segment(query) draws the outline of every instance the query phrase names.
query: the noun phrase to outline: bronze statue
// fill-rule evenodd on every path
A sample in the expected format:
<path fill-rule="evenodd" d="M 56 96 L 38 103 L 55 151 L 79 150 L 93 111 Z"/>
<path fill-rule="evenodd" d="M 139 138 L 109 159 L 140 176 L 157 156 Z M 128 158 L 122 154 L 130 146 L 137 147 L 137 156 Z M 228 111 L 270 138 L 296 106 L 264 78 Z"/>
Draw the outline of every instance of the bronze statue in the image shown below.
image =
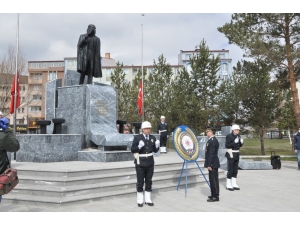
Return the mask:
<path fill-rule="evenodd" d="M 101 58 L 100 49 L 101 45 L 100 40 L 95 34 L 96 34 L 96 27 L 92 24 L 90 24 L 87 29 L 87 33 L 85 34 L 80 35 L 77 47 L 77 71 L 81 74 L 79 83 L 80 85 L 84 83 L 85 75 L 89 76 L 88 77 L 88 81 L 87 84 L 92 84 L 92 81 L 93 77 L 102 77 L 101 62 Z"/>

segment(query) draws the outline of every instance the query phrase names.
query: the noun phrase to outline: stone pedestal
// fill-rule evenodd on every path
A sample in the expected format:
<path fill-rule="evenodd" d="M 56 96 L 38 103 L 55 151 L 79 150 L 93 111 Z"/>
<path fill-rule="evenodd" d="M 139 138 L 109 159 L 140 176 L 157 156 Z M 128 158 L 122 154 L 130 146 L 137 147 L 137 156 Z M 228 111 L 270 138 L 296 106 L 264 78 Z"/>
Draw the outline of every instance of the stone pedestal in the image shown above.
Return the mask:
<path fill-rule="evenodd" d="M 78 153 L 81 149 L 81 135 L 67 134 L 62 135 L 56 134 L 26 134 L 22 135 L 20 134 L 16 136 L 20 144 L 20 149 L 17 153 L 16 162 L 39 162 L 41 163 L 50 162 L 78 161 Z"/>

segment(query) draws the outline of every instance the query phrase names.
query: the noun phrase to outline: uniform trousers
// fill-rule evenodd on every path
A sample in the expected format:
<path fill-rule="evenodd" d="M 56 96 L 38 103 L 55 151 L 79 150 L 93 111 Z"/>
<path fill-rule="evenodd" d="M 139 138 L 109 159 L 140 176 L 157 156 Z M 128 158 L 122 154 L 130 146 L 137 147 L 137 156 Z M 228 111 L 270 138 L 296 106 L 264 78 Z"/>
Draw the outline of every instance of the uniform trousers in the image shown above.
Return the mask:
<path fill-rule="evenodd" d="M 167 139 L 167 135 L 160 135 L 160 147 L 166 147 Z"/>
<path fill-rule="evenodd" d="M 233 153 L 233 158 L 228 158 L 227 156 L 227 170 L 228 168 L 227 177 L 229 179 L 233 178 L 231 177 L 237 178 L 238 170 L 239 157 L 239 153 Z"/>
<path fill-rule="evenodd" d="M 146 167 L 142 166 L 136 164 L 135 166 L 137 178 L 137 185 L 136 183 L 137 192 L 143 192 L 143 187 L 145 182 L 145 191 L 150 192 L 152 191 L 152 179 L 154 171 L 154 166 L 155 165 Z"/>
<path fill-rule="evenodd" d="M 218 172 L 218 168 L 212 168 L 212 171 L 209 171 L 209 179 L 211 192 L 211 196 L 216 197 L 220 196 L 219 195 L 219 183 Z"/>

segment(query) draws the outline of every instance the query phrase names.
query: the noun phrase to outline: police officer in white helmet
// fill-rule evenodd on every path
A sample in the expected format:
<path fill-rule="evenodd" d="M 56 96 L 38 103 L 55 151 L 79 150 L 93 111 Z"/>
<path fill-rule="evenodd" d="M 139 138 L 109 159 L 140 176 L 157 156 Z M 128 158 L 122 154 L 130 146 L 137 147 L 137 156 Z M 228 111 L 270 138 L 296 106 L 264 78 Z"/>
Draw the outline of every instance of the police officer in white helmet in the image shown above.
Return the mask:
<path fill-rule="evenodd" d="M 240 158 L 239 150 L 243 145 L 243 140 L 239 134 L 240 130 L 240 129 L 239 125 L 234 124 L 233 126 L 232 124 L 232 133 L 228 134 L 226 137 L 226 141 L 225 146 L 227 149 L 225 156 L 227 159 L 227 165 L 228 169 L 227 174 L 226 189 L 232 191 L 236 190 L 240 190 L 240 189 L 236 182 L 237 178 L 238 170 L 239 156 Z"/>
<path fill-rule="evenodd" d="M 165 121 L 165 116 L 161 116 L 160 118 L 161 120 L 158 124 L 157 129 L 157 133 L 161 134 L 160 135 L 160 152 L 163 153 L 167 153 L 166 148 L 167 140 L 169 136 L 168 131 L 168 126 L 166 122 Z"/>
<path fill-rule="evenodd" d="M 150 134 L 152 126 L 149 121 L 144 121 L 141 126 L 142 134 L 137 135 L 135 136 L 132 144 L 131 151 L 134 154 L 135 160 L 134 160 L 137 178 L 137 182 L 136 186 L 137 190 L 137 199 L 138 207 L 143 207 L 144 201 L 146 205 L 153 206 L 154 204 L 151 199 L 152 185 L 152 179 L 154 171 L 154 163 L 153 152 L 158 152 L 160 145 L 160 140 L 156 140 L 155 136 Z M 145 200 L 144 198 L 143 189 L 145 182 Z"/>

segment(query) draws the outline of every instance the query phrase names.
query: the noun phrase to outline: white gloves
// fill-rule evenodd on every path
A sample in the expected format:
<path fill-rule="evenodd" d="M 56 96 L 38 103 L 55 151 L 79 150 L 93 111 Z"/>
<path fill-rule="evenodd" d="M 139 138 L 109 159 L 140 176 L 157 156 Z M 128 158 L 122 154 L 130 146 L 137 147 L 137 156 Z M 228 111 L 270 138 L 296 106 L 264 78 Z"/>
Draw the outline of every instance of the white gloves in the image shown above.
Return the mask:
<path fill-rule="evenodd" d="M 169 135 L 167 135 L 167 138 L 169 138 Z"/>
<path fill-rule="evenodd" d="M 160 143 L 160 141 L 158 140 L 156 140 L 155 144 L 157 149 L 158 147 L 159 149 Z"/>
<path fill-rule="evenodd" d="M 140 139 L 138 146 L 139 150 L 140 149 L 145 145 L 143 141 L 141 140 Z"/>
<path fill-rule="evenodd" d="M 237 137 L 234 142 L 237 143 L 239 142 L 239 138 Z"/>
<path fill-rule="evenodd" d="M 240 141 L 242 145 L 243 143 L 243 139 L 241 137 Z"/>

